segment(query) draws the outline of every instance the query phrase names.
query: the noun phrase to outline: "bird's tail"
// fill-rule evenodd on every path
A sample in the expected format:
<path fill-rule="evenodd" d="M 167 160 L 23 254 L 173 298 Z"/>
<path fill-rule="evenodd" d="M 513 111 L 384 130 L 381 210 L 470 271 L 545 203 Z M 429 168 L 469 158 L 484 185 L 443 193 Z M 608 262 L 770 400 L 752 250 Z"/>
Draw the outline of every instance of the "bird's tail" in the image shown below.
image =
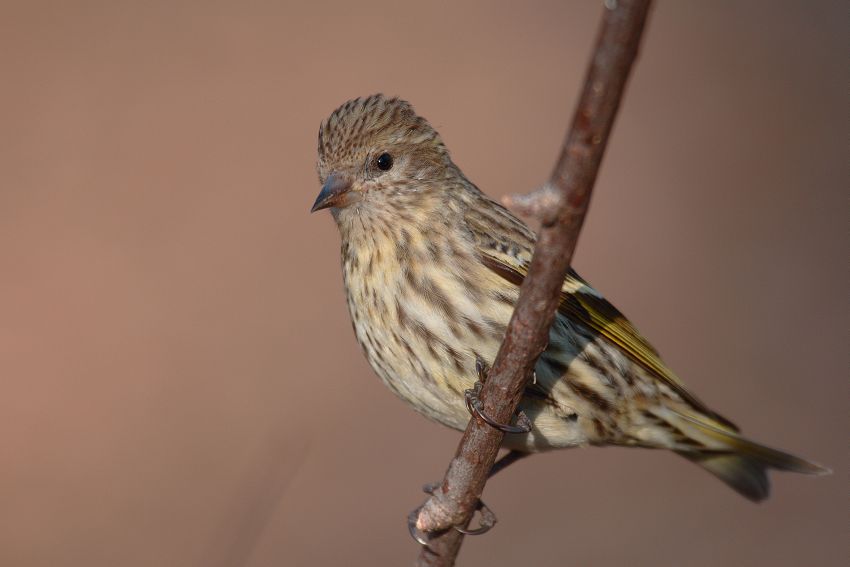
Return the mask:
<path fill-rule="evenodd" d="M 745 438 L 738 433 L 702 415 L 686 411 L 676 411 L 667 409 L 662 417 L 693 442 L 694 448 L 676 450 L 677 453 L 699 465 L 745 497 L 753 501 L 761 501 L 768 497 L 770 488 L 767 473 L 767 468 L 813 475 L 822 475 L 831 473 L 829 469 L 791 454 L 762 445 Z"/>

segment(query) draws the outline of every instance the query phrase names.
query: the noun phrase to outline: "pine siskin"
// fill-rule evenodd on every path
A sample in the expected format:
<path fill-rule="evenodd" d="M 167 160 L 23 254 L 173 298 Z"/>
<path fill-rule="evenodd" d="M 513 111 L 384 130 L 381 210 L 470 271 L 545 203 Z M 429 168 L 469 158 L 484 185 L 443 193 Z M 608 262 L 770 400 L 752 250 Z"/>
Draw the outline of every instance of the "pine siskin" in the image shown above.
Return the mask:
<path fill-rule="evenodd" d="M 492 363 L 499 348 L 531 258 L 536 236 L 525 224 L 474 186 L 452 161 L 437 132 L 403 100 L 375 95 L 346 102 L 320 125 L 317 170 L 323 186 L 312 211 L 329 208 L 340 230 L 344 285 L 356 336 L 371 366 L 392 391 L 424 415 L 455 429 L 464 429 L 470 417 L 463 394 L 476 380 L 476 360 Z M 530 433 L 506 435 L 504 445 L 509 449 L 528 452 L 587 445 L 612 445 L 670 449 L 705 468 L 743 495 L 758 502 L 768 496 L 767 468 L 814 474 L 829 472 L 820 466 L 742 438 L 736 426 L 707 407 L 665 366 L 658 354 L 622 314 L 571 269 L 563 284 L 562 297 L 548 346 L 536 365 L 536 381 L 529 385 L 519 407 L 533 422 Z"/>

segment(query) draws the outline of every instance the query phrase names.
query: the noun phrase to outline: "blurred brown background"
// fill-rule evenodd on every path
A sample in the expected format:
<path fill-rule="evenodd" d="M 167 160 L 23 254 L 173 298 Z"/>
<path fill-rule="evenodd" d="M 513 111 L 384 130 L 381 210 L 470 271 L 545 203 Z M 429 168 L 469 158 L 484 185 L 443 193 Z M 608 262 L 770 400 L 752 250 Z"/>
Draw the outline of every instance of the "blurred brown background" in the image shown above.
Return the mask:
<path fill-rule="evenodd" d="M 0 438 L 0 564 L 7 566 L 154 566 L 409 565 L 418 551 L 406 533 L 405 515 L 423 500 L 420 484 L 440 478 L 460 436 L 424 420 L 393 397 L 369 370 L 354 340 L 342 292 L 336 229 L 328 214 L 307 214 L 319 188 L 314 167 L 318 122 L 346 99 L 379 91 L 404 96 L 437 127 L 465 173 L 492 196 L 532 189 L 548 176 L 572 110 L 601 12 L 598 2 L 469 3 L 338 2 L 298 8 L 278 2 L 3 2 L 0 7 Z M 837 474 L 820 480 L 775 473 L 773 499 L 754 506 L 681 458 L 659 452 L 601 449 L 559 452 L 524 461 L 487 486 L 486 499 L 502 520 L 492 535 L 466 541 L 461 565 L 610 566 L 846 566 L 848 389 L 847 322 L 847 11 L 844 2 L 660 2 L 657 6 L 606 157 L 575 265 L 639 325 L 696 392 L 755 438 L 829 464 Z"/>

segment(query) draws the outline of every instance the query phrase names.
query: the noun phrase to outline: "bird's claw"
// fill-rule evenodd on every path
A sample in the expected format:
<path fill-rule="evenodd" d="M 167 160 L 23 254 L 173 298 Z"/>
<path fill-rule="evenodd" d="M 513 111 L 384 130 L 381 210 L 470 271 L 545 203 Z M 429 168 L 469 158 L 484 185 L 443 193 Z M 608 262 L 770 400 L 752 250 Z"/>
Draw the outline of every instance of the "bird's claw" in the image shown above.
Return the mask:
<path fill-rule="evenodd" d="M 517 425 L 499 423 L 488 415 L 483 409 L 483 405 L 480 399 L 480 393 L 484 383 L 480 380 L 475 383 L 474 388 L 465 390 L 465 400 L 468 411 L 473 415 L 481 419 L 489 425 L 505 433 L 516 434 L 528 433 L 532 428 L 531 421 L 523 411 L 517 412 Z"/>
<path fill-rule="evenodd" d="M 497 522 L 497 517 L 493 512 L 480 498 L 475 509 L 481 513 L 481 519 L 477 528 L 463 528 L 459 526 L 454 526 L 454 529 L 459 532 L 466 535 L 481 535 L 491 530 Z"/>
<path fill-rule="evenodd" d="M 409 533 L 411 537 L 428 551 L 432 553 L 437 553 L 429 546 L 429 537 L 427 533 L 421 531 L 416 525 L 419 513 L 423 506 L 420 506 L 410 512 L 407 520 Z"/>
<path fill-rule="evenodd" d="M 476 371 L 478 380 L 472 389 L 465 390 L 465 400 L 468 411 L 473 415 L 480 418 L 489 425 L 505 433 L 521 434 L 531 432 L 532 427 L 531 421 L 524 412 L 520 410 L 517 414 L 517 421 L 516 425 L 504 424 L 498 422 L 490 417 L 483 409 L 483 405 L 480 399 L 480 392 L 488 376 L 489 370 L 485 361 L 480 357 L 476 357 Z"/>
<path fill-rule="evenodd" d="M 493 512 L 484 502 L 479 499 L 475 510 L 481 513 L 481 519 L 477 528 L 472 528 L 457 526 L 452 526 L 453 529 L 462 534 L 472 536 L 481 535 L 491 530 L 498 521 L 496 516 Z M 423 506 L 416 507 L 408 516 L 408 529 L 410 534 L 413 539 L 431 553 L 436 553 L 430 546 L 430 534 L 421 530 L 416 526 L 418 517 Z M 434 493 L 441 483 L 437 482 L 423 485 L 423 492 L 430 494 Z"/>
<path fill-rule="evenodd" d="M 476 372 L 478 377 L 478 381 L 483 384 L 486 380 L 488 375 L 489 370 L 487 364 L 480 356 L 476 356 Z"/>

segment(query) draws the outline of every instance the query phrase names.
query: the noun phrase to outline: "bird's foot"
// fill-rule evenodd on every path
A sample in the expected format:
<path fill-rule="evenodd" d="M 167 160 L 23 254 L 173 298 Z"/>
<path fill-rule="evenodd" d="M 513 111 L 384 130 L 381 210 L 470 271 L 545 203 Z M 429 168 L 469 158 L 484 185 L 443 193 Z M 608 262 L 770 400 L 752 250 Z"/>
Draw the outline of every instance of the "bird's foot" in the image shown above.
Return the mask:
<path fill-rule="evenodd" d="M 474 528 L 457 526 L 452 526 L 448 529 L 453 529 L 465 535 L 481 535 L 487 532 L 494 527 L 497 522 L 497 517 L 490 508 L 479 499 L 476 505 L 475 511 L 479 512 L 481 517 L 478 526 Z M 420 530 L 417 526 L 417 520 L 424 505 L 412 510 L 408 516 L 408 529 L 411 536 L 415 541 L 433 553 L 435 553 L 429 545 L 430 538 L 435 534 L 443 533 L 445 530 L 431 533 Z M 429 483 L 423 486 L 423 492 L 432 495 L 439 487 L 441 483 Z"/>
<path fill-rule="evenodd" d="M 505 433 L 517 434 L 528 433 L 533 428 L 530 420 L 524 412 L 520 410 L 517 414 L 516 419 L 516 425 L 506 424 L 500 423 L 489 416 L 483 409 L 483 404 L 480 399 L 480 393 L 483 386 L 483 381 L 479 379 L 475 384 L 473 388 L 465 390 L 465 400 L 468 411 L 473 415 L 481 419 L 489 425 Z M 476 364 L 478 368 L 478 361 Z"/>

